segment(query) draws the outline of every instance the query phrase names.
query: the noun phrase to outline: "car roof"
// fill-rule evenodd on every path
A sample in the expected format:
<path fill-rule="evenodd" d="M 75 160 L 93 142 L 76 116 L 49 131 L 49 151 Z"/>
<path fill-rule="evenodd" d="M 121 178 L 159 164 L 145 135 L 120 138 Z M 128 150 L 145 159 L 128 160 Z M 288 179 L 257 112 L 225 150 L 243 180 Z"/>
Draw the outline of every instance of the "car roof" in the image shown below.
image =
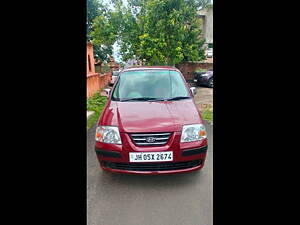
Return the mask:
<path fill-rule="evenodd" d="M 176 68 L 171 66 L 132 66 L 134 67 L 127 68 L 123 70 L 122 71 L 122 72 L 131 71 L 146 70 L 172 70 L 181 72 Z"/>

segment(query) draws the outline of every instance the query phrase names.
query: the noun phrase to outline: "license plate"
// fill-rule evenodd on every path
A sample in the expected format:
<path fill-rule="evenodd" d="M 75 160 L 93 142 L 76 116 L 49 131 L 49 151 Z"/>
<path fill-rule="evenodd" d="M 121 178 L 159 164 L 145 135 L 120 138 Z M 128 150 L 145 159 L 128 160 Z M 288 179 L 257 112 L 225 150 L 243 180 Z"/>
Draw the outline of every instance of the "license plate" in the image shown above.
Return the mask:
<path fill-rule="evenodd" d="M 163 152 L 141 152 L 137 153 L 131 152 L 129 154 L 129 161 L 132 162 L 154 162 L 169 161 L 173 161 L 173 152 L 171 151 L 167 151 Z"/>

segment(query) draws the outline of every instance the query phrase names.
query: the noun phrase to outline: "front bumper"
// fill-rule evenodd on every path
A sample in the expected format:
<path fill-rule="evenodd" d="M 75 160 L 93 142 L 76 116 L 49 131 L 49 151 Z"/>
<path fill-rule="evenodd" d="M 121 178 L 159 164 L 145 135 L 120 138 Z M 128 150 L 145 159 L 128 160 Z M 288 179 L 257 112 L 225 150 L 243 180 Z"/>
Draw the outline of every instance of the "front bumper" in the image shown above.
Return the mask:
<path fill-rule="evenodd" d="M 187 172 L 200 169 L 204 166 L 207 150 L 207 139 L 188 143 L 180 143 L 181 132 L 173 132 L 170 138 L 166 145 L 157 147 L 139 147 L 134 144 L 127 133 L 120 133 L 123 145 L 116 145 L 97 142 L 95 148 L 98 160 L 102 169 L 108 171 L 112 172 L 136 174 L 166 174 Z M 133 163 L 129 161 L 129 152 L 155 152 L 155 151 L 159 152 L 168 151 L 173 151 L 173 162 L 145 162 L 141 163 L 137 162 Z"/>
<path fill-rule="evenodd" d="M 144 171 L 138 170 L 120 169 L 115 168 L 111 168 L 103 166 L 103 163 L 106 163 L 104 162 L 101 163 L 101 168 L 104 170 L 111 172 L 119 173 L 136 174 L 154 175 L 157 174 L 171 174 L 180 173 L 189 172 L 201 169 L 202 168 L 204 164 L 202 164 L 188 168 L 180 169 L 161 170 Z"/>

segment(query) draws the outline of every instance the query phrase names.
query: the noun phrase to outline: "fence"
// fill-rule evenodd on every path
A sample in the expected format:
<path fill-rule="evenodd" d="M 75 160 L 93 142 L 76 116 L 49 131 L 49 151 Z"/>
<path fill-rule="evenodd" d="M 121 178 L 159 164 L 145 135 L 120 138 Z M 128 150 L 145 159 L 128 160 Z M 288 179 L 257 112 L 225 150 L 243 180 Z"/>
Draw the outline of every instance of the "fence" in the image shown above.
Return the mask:
<path fill-rule="evenodd" d="M 103 88 L 108 85 L 111 80 L 111 76 L 112 76 L 111 72 L 106 73 L 102 74 L 97 73 L 93 74 L 88 74 L 87 77 L 87 98 L 88 98 L 95 94 L 95 93 Z"/>

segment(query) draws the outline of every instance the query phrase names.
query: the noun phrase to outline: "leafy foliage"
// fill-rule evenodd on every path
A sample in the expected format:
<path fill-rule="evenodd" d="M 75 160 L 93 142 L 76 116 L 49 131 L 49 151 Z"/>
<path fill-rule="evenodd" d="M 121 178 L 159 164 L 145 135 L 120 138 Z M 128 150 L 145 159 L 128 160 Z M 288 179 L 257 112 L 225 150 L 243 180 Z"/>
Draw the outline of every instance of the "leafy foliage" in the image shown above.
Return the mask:
<path fill-rule="evenodd" d="M 93 126 L 97 121 L 98 120 L 103 109 L 106 103 L 107 99 L 106 97 L 100 95 L 100 92 L 96 92 L 94 95 L 87 100 L 87 110 L 90 111 L 94 111 L 94 114 L 90 116 L 87 122 L 87 128 L 89 128 Z"/>
<path fill-rule="evenodd" d="M 97 59 L 99 59 L 103 61 L 107 61 L 108 60 L 108 56 L 112 55 L 113 53 L 113 49 L 112 45 L 107 45 L 109 46 L 103 45 L 94 45 L 93 47 L 94 57 Z"/>
<path fill-rule="evenodd" d="M 110 71 L 110 68 L 108 64 L 107 63 L 103 65 L 102 72 L 105 73 Z"/>
<path fill-rule="evenodd" d="M 128 0 L 128 6 L 121 7 L 123 12 L 123 19 L 120 28 L 119 36 L 120 42 L 120 52 L 124 60 L 135 58 L 141 60 L 145 60 L 147 65 L 174 65 L 183 61 L 193 61 L 205 59 L 203 47 L 204 41 L 200 39 L 201 30 L 200 29 L 200 18 L 197 17 L 197 8 L 199 8 L 199 2 L 194 0 Z"/>
<path fill-rule="evenodd" d="M 100 95 L 100 92 L 96 92 L 92 97 L 88 98 L 87 103 L 87 110 L 91 111 L 100 112 L 104 106 L 106 102 L 107 98 L 103 96 Z"/>
<path fill-rule="evenodd" d="M 194 71 L 195 72 L 206 72 L 208 70 L 205 69 L 199 68 Z"/>
<path fill-rule="evenodd" d="M 95 0 L 87 0 L 94 3 L 98 2 L 92 7 L 90 15 L 91 21 L 89 34 L 96 49 L 100 49 L 97 54 L 101 59 L 110 54 L 111 49 L 107 48 L 107 53 L 103 53 L 103 46 L 111 46 L 117 41 L 120 47 L 120 53 L 124 61 L 131 59 L 136 59 L 144 61 L 148 65 L 174 65 L 184 61 L 196 61 L 205 59 L 203 47 L 204 41 L 200 37 L 201 31 L 200 26 L 201 20 L 197 15 L 197 10 L 206 6 L 212 1 L 206 0 L 127 0 L 127 5 L 121 0 L 111 0 L 112 7 L 110 8 L 102 2 Z M 96 14 L 93 9 L 98 7 Z"/>
<path fill-rule="evenodd" d="M 208 8 L 212 7 L 212 1 L 210 0 L 199 0 L 199 4 L 201 9 L 206 8 Z"/>
<path fill-rule="evenodd" d="M 107 41 L 107 33 L 110 33 L 110 30 L 106 28 L 109 27 L 108 20 L 105 16 L 110 12 L 105 4 L 103 4 L 102 0 L 87 0 L 87 41 L 89 42 L 93 40 L 93 36 L 94 36 L 98 35 L 95 42 L 94 45 L 94 54 L 95 58 L 100 59 L 103 61 L 107 60 L 109 55 L 112 55 L 112 45 L 114 42 L 114 40 L 110 41 Z M 99 34 L 99 30 L 99 29 L 94 30 L 94 23 L 99 23 L 99 21 L 106 24 L 106 26 L 103 30 L 101 29 L 100 31 L 105 31 Z M 112 32 L 111 36 L 115 35 Z"/>
<path fill-rule="evenodd" d="M 93 20 L 100 14 L 99 11 L 99 9 L 101 6 L 100 2 L 97 0 L 87 0 L 87 40 L 89 41 L 91 40 L 90 33 L 92 29 Z"/>

